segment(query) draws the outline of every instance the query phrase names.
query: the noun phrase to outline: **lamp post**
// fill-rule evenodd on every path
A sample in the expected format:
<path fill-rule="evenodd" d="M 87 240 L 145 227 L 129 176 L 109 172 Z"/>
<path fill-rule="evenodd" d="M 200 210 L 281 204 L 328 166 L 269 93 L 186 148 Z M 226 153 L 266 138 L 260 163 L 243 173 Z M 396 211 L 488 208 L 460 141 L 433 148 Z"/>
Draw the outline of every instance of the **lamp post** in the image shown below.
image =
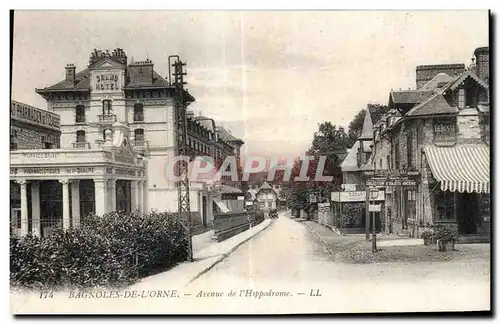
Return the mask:
<path fill-rule="evenodd" d="M 372 234 L 372 252 L 377 252 L 376 239 L 376 215 L 374 210 L 372 213 L 372 227 L 373 225 Z M 371 188 L 370 191 L 370 197 L 372 200 L 372 206 L 375 206 L 375 201 L 378 197 L 378 189 L 376 188 Z"/>

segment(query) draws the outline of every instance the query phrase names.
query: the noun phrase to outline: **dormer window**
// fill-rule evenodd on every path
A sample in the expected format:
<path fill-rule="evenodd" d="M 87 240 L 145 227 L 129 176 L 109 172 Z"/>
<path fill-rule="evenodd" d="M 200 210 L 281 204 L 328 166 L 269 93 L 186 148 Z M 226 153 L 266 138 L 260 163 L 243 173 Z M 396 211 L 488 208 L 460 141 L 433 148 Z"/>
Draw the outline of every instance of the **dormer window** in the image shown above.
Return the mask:
<path fill-rule="evenodd" d="M 461 109 L 465 108 L 465 89 L 461 88 L 458 92 L 458 108 Z"/>

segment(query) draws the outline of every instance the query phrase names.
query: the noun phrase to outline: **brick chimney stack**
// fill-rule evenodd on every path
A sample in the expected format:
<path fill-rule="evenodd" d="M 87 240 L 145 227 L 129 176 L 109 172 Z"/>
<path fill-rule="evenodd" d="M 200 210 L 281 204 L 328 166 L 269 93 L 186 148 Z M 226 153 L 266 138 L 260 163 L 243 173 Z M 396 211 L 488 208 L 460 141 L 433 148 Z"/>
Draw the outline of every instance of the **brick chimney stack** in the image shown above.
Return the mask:
<path fill-rule="evenodd" d="M 476 59 L 476 74 L 484 81 L 489 84 L 489 47 L 479 47 L 481 48 L 477 48 L 474 52 L 474 55 Z"/>
<path fill-rule="evenodd" d="M 65 80 L 72 86 L 76 85 L 75 84 L 75 76 L 76 68 L 73 64 L 69 64 L 65 67 L 66 75 Z"/>

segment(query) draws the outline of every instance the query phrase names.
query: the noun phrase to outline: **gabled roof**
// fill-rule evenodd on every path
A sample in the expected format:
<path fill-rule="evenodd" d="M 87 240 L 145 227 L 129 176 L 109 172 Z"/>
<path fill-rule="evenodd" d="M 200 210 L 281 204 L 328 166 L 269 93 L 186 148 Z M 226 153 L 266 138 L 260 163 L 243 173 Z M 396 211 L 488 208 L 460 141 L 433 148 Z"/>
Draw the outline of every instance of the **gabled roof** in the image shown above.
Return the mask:
<path fill-rule="evenodd" d="M 364 119 L 363 127 L 361 135 L 358 139 L 358 140 L 365 139 L 373 139 L 373 124 L 369 108 L 367 108 L 366 111 Z"/>
<path fill-rule="evenodd" d="M 90 73 L 89 69 L 85 69 L 75 74 L 75 84 L 73 85 L 71 84 L 66 80 L 61 81 L 53 85 L 41 90 L 49 90 L 47 91 L 56 90 L 69 90 L 73 89 L 82 90 L 90 90 Z"/>
<path fill-rule="evenodd" d="M 266 189 L 272 189 L 272 187 L 266 182 L 264 182 L 258 190 L 261 191 L 259 190 Z"/>
<path fill-rule="evenodd" d="M 390 100 L 395 104 L 417 104 L 423 101 L 431 96 L 433 92 L 428 90 L 420 91 L 422 90 L 407 90 L 403 91 L 391 91 L 390 96 Z M 430 82 L 433 80 L 429 81 Z"/>
<path fill-rule="evenodd" d="M 422 86 L 419 90 L 424 91 L 430 91 L 438 89 L 446 85 L 455 80 L 455 78 L 445 73 L 439 73 L 432 79 Z"/>
<path fill-rule="evenodd" d="M 428 115 L 443 114 L 451 114 L 458 113 L 459 109 L 457 107 L 453 107 L 448 104 L 441 93 L 438 93 L 433 96 L 427 100 L 411 109 L 406 115 L 407 116 L 411 117 Z"/>
<path fill-rule="evenodd" d="M 443 88 L 443 93 L 447 91 L 448 90 L 454 90 L 464 82 L 469 77 L 476 81 L 479 85 L 486 89 L 489 89 L 489 85 L 486 83 L 480 78 L 472 71 L 466 71 L 460 75 L 456 78 L 454 82 L 450 82 L 450 84 Z"/>
<path fill-rule="evenodd" d="M 357 153 L 360 146 L 360 142 L 358 141 L 357 140 L 349 151 L 346 157 L 342 163 L 341 166 L 341 170 L 344 172 L 360 171 L 359 170 L 357 163 Z"/>
<path fill-rule="evenodd" d="M 219 126 L 218 129 L 222 138 L 229 142 L 243 142 L 242 140 L 233 136 L 228 130 L 221 126 Z"/>

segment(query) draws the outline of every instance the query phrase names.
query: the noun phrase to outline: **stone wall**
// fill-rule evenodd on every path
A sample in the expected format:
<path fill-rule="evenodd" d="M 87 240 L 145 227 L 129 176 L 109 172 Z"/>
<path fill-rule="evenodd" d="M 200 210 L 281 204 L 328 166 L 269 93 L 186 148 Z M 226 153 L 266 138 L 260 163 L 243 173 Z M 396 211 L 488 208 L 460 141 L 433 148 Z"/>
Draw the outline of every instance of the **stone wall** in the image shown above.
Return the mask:
<path fill-rule="evenodd" d="M 11 142 L 16 143 L 17 145 L 17 149 L 42 149 L 46 148 L 45 143 L 53 144 L 53 148 L 60 148 L 60 134 L 54 131 L 46 129 L 46 130 L 31 126 L 26 124 L 16 123 L 17 124 L 12 123 L 11 128 Z"/>

